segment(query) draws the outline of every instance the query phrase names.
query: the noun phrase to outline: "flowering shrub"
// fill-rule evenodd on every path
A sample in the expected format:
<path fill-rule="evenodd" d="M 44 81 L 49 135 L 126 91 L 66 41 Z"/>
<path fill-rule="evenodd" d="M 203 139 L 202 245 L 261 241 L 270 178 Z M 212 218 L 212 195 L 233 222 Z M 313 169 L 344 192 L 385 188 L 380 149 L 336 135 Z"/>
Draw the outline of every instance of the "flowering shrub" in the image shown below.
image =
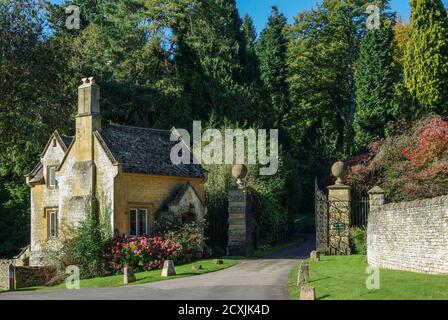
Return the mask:
<path fill-rule="evenodd" d="M 201 225 L 195 223 L 191 223 L 182 225 L 178 230 L 168 231 L 165 235 L 165 239 L 171 242 L 180 244 L 181 247 L 180 252 L 180 259 L 184 262 L 190 261 L 196 258 L 200 258 L 202 255 L 203 248 L 205 240 L 203 234 Z"/>
<path fill-rule="evenodd" d="M 182 245 L 174 241 L 160 237 L 138 237 L 124 236 L 111 239 L 106 248 L 107 255 L 110 255 L 111 268 L 116 271 L 122 271 L 122 268 L 126 265 L 133 267 L 134 270 L 139 271 L 157 269 L 162 268 L 164 261 L 168 259 L 177 259 L 181 253 Z"/>
<path fill-rule="evenodd" d="M 434 197 L 447 194 L 448 190 L 448 121 L 436 116 L 432 116 L 397 131 L 395 135 L 390 138 L 374 142 L 369 148 L 369 154 L 351 160 L 349 174 L 347 179 L 352 186 L 363 191 L 367 190 L 375 185 L 381 186 L 386 192 L 387 199 L 394 201 L 411 200 Z"/>

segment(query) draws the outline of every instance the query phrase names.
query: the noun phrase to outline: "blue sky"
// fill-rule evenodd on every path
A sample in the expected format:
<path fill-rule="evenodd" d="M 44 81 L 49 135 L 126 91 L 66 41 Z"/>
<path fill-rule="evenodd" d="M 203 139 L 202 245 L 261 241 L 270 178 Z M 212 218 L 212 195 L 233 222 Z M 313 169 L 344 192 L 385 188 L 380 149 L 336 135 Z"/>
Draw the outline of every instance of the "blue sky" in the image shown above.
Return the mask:
<path fill-rule="evenodd" d="M 287 17 L 290 22 L 292 22 L 294 17 L 299 11 L 306 10 L 315 6 L 317 0 L 237 0 L 238 6 L 241 16 L 244 16 L 247 12 L 252 16 L 258 33 L 263 29 L 269 15 L 272 6 L 276 5 L 283 14 Z M 391 6 L 393 10 L 398 12 L 404 22 L 409 20 L 410 12 L 409 0 L 391 0 Z"/>
<path fill-rule="evenodd" d="M 244 16 L 247 12 L 253 17 L 257 32 L 260 32 L 264 27 L 270 12 L 271 6 L 277 5 L 282 12 L 286 15 L 291 23 L 294 16 L 300 11 L 310 9 L 315 5 L 317 0 L 237 0 L 238 6 L 241 16 Z M 391 3 L 393 11 L 397 11 L 404 21 L 409 20 L 410 11 L 409 0 L 392 0 Z M 61 3 L 63 0 L 49 0 L 55 3 Z"/>

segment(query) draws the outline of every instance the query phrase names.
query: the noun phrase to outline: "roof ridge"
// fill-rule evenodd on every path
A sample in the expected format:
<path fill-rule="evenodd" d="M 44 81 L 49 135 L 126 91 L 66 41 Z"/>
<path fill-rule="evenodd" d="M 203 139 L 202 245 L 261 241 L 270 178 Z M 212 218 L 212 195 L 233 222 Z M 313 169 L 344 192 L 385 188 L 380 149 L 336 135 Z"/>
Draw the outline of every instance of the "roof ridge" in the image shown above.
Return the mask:
<path fill-rule="evenodd" d="M 110 124 L 104 124 L 107 126 L 111 126 L 120 127 L 136 129 L 141 129 L 153 131 L 166 132 L 171 132 L 171 130 L 163 129 L 159 129 L 144 127 L 131 126 L 127 125 L 116 124 L 112 124 L 108 123 Z"/>

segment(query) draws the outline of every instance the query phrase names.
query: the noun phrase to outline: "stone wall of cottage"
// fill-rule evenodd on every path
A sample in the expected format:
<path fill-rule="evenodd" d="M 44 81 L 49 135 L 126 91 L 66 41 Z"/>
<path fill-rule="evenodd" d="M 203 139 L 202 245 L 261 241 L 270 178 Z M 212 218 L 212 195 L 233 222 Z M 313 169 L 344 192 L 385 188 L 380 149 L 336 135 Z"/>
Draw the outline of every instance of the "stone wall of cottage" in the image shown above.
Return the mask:
<path fill-rule="evenodd" d="M 448 196 L 410 202 L 396 203 L 381 205 L 375 205 L 371 210 L 368 223 L 367 238 L 368 251 L 367 256 L 369 265 L 380 268 L 400 270 L 432 274 L 448 274 Z"/>
<path fill-rule="evenodd" d="M 113 164 L 95 136 L 94 143 L 94 149 L 96 172 L 96 193 L 100 207 L 100 211 L 102 218 L 109 219 L 111 230 L 112 233 L 114 228 L 114 218 L 113 214 L 114 208 L 114 180 L 118 173 L 118 166 L 114 165 Z"/>
<path fill-rule="evenodd" d="M 36 185 L 31 188 L 31 249 L 30 264 L 38 265 L 42 264 L 41 260 L 42 256 L 41 252 L 48 239 L 48 218 L 46 215 L 46 208 L 59 208 L 59 178 L 57 174 L 56 179 L 56 185 L 54 188 L 50 188 L 47 184 L 48 166 L 59 166 L 64 156 L 64 151 L 58 142 L 55 147 L 51 141 L 45 153 L 41 158 L 46 184 Z M 60 216 L 58 213 L 58 219 L 60 220 Z M 59 220 L 58 226 L 61 225 Z"/>

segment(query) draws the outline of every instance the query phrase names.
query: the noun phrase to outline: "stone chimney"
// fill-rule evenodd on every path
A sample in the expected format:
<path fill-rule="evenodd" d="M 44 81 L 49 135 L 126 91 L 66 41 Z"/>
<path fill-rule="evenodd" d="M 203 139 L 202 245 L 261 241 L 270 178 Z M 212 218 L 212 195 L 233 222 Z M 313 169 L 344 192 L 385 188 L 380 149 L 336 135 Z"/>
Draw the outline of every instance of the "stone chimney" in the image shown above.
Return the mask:
<path fill-rule="evenodd" d="M 82 78 L 82 85 L 78 87 L 78 116 L 82 116 L 96 114 L 100 114 L 100 104 L 99 106 L 100 98 L 100 87 L 97 85 L 94 77 L 87 78 Z"/>
<path fill-rule="evenodd" d="M 76 155 L 78 161 L 93 161 L 93 132 L 101 130 L 100 99 L 100 87 L 96 84 L 94 76 L 82 79 L 82 84 L 78 89 L 78 113 L 76 119 Z"/>

